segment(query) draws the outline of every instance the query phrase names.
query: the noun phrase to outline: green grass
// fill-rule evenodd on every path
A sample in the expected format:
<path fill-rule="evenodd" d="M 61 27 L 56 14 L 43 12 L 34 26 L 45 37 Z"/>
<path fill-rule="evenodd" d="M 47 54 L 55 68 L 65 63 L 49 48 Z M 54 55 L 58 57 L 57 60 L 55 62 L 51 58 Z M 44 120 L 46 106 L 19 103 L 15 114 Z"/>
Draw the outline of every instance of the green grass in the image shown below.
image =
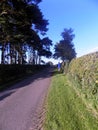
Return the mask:
<path fill-rule="evenodd" d="M 98 119 L 96 119 L 92 113 L 93 112 L 90 112 L 80 96 L 78 96 L 77 92 L 73 88 L 68 82 L 66 76 L 62 74 L 57 74 L 53 76 L 52 82 L 50 90 L 47 101 L 47 112 L 46 119 L 44 125 L 44 130 L 98 130 Z"/>

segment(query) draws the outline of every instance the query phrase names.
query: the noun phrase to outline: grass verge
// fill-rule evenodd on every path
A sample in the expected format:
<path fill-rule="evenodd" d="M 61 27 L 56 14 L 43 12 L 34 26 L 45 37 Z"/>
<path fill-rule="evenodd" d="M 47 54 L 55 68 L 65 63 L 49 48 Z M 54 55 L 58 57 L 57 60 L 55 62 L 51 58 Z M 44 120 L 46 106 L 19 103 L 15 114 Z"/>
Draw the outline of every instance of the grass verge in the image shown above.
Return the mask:
<path fill-rule="evenodd" d="M 53 78 L 52 82 L 51 87 L 47 101 L 47 111 L 46 120 L 44 124 L 44 130 L 98 130 L 98 119 L 90 112 L 85 104 L 81 98 L 77 93 L 73 87 L 67 82 L 67 79 L 65 75 L 61 74 L 57 74 L 53 76 Z"/>

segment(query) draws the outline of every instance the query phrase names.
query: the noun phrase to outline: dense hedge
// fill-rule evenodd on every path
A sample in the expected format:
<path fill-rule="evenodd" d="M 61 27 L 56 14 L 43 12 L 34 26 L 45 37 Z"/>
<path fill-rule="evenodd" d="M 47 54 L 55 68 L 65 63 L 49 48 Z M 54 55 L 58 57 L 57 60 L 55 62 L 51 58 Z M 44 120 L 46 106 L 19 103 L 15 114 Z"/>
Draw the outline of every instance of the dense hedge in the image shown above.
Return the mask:
<path fill-rule="evenodd" d="M 43 69 L 48 66 L 42 65 L 0 65 L 0 85 L 1 85 L 14 80 L 17 79 L 18 79 L 26 75 L 34 73 Z"/>
<path fill-rule="evenodd" d="M 67 72 L 68 72 L 67 74 L 69 81 L 73 87 L 75 87 L 76 90 L 78 90 L 80 96 L 81 94 L 82 98 L 89 104 L 90 108 L 91 106 L 97 110 L 98 113 L 98 52 L 95 53 L 92 53 L 81 57 L 79 58 L 73 59 L 69 64 L 69 66 L 67 66 Z"/>
<path fill-rule="evenodd" d="M 69 65 L 68 73 L 71 78 L 71 80 L 77 81 L 78 82 L 78 86 L 80 86 L 80 88 L 86 92 L 87 91 L 92 94 L 95 95 L 98 93 L 98 52 L 94 53 L 92 53 L 81 57 L 76 59 L 73 59 Z"/>

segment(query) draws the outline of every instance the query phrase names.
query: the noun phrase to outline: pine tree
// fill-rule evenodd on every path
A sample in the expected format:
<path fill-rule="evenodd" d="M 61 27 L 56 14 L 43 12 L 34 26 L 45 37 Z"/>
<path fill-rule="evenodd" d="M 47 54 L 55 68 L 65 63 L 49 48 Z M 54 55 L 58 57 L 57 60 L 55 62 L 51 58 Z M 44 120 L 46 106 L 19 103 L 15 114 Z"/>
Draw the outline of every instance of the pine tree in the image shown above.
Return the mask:
<path fill-rule="evenodd" d="M 73 30 L 71 28 L 69 29 L 64 29 L 64 32 L 61 33 L 61 35 L 63 39 L 61 40 L 57 43 L 56 44 L 54 48 L 55 49 L 54 58 L 59 59 L 57 58 L 61 58 L 62 61 L 66 61 L 67 60 L 71 61 L 72 59 L 76 57 L 76 54 L 73 42 L 72 42 L 74 37 L 76 36 L 73 34 Z"/>
<path fill-rule="evenodd" d="M 24 60 L 25 55 L 24 52 L 25 54 L 24 47 L 26 43 L 28 46 L 32 46 L 32 48 L 38 51 L 41 45 L 40 40 L 38 33 L 39 31 L 43 36 L 47 30 L 48 21 L 47 20 L 43 18 L 43 15 L 38 5 L 41 0 L 2 0 L 0 3 L 0 40 L 2 55 L 2 64 L 4 64 L 6 59 L 5 57 L 6 57 L 5 52 L 7 45 L 9 45 L 8 48 L 9 50 L 7 56 L 10 56 L 10 63 L 23 63 L 22 61 Z M 14 58 L 14 62 L 13 61 Z"/>

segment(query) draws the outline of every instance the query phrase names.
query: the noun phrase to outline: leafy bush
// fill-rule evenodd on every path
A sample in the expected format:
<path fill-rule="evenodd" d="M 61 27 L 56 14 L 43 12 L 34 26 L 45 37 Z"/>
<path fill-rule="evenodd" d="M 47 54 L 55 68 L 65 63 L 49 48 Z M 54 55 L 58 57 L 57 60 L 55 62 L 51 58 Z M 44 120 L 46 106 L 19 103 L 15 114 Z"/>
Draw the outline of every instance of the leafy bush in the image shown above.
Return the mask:
<path fill-rule="evenodd" d="M 68 70 L 68 76 L 73 83 L 75 83 L 75 87 L 76 86 L 82 90 L 80 91 L 84 93 L 86 98 L 90 98 L 90 100 L 92 99 L 97 101 L 98 99 L 98 52 L 94 52 L 96 53 L 92 53 L 81 57 L 76 59 L 74 59 L 70 62 Z"/>

